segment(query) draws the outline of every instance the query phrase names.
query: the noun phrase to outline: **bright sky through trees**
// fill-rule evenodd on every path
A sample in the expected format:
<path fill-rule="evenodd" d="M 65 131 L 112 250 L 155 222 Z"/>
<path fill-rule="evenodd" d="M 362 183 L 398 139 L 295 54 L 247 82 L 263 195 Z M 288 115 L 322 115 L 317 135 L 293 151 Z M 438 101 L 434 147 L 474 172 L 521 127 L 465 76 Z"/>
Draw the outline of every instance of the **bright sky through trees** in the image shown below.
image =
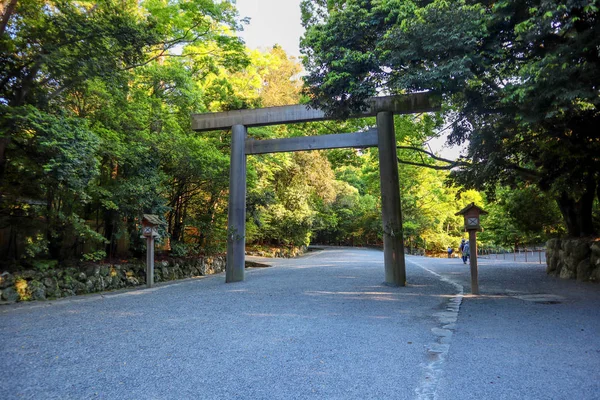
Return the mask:
<path fill-rule="evenodd" d="M 241 35 L 249 48 L 269 48 L 278 43 L 290 56 L 299 57 L 299 40 L 305 30 L 301 27 L 300 14 L 300 0 L 237 0 L 236 5 L 239 11 L 241 17 L 251 17 L 250 24 L 245 27 Z"/>

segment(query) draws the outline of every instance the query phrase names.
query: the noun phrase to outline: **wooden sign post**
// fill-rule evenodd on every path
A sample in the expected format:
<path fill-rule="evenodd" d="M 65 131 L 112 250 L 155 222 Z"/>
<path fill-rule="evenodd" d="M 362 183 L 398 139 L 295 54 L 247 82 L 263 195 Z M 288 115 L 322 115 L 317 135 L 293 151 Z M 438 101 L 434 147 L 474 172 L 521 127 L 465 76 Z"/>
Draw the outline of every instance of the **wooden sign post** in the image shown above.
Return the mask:
<path fill-rule="evenodd" d="M 480 220 L 480 215 L 484 215 L 489 213 L 472 203 L 454 215 L 464 215 L 465 230 L 469 233 L 470 262 L 471 278 L 471 293 L 475 295 L 479 295 L 478 276 L 477 253 L 477 248 L 476 235 L 477 231 L 481 231 Z"/>

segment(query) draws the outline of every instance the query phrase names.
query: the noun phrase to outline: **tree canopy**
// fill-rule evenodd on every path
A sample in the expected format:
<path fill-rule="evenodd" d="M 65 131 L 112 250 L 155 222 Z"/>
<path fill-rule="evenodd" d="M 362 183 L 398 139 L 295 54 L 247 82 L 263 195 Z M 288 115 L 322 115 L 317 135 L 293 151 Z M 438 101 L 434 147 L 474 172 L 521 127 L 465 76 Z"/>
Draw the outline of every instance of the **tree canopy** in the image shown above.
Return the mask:
<path fill-rule="evenodd" d="M 224 193 L 227 160 L 212 140 L 188 136 L 190 112 L 209 109 L 195 80 L 199 75 L 213 73 L 217 68 L 239 69 L 249 64 L 243 42 L 232 33 L 239 27 L 236 10 L 229 2 L 199 0 L 187 1 L 136 0 L 114 1 L 11 0 L 3 3 L 0 31 L 0 159 L 1 225 L 8 230 L 8 256 L 12 258 L 38 254 L 58 258 L 65 258 L 94 248 L 95 244 L 106 242 L 106 253 L 113 256 L 119 241 L 127 241 L 133 251 L 141 246 L 135 225 L 141 212 L 166 213 L 176 240 L 183 236 L 176 217 L 189 202 L 204 199 L 203 206 L 212 210 L 211 197 Z"/>
<path fill-rule="evenodd" d="M 303 1 L 303 21 L 307 30 L 302 42 L 308 74 L 306 80 L 313 104 L 343 115 L 363 107 L 365 99 L 382 91 L 393 93 L 428 91 L 439 93 L 445 97 L 452 131 L 448 140 L 453 144 L 470 143 L 466 157 L 452 172 L 453 179 L 462 185 L 492 192 L 500 184 L 516 187 L 523 183 L 534 183 L 557 201 L 570 235 L 577 236 L 595 234 L 599 228 L 593 224 L 594 201 L 600 194 L 600 136 L 595 128 L 600 121 L 598 84 L 600 80 L 599 52 L 600 44 L 599 2 L 594 0 L 546 1 L 441 1 L 370 0 L 326 1 Z"/>

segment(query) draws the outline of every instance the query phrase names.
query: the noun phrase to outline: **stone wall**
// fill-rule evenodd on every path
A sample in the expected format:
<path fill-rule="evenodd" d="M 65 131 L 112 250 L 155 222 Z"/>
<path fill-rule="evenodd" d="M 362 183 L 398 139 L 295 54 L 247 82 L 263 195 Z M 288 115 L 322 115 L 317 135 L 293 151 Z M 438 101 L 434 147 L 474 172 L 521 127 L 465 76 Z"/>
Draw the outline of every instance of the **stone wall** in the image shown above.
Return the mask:
<path fill-rule="evenodd" d="M 144 285 L 146 281 L 145 272 L 145 264 L 140 261 L 117 264 L 84 264 L 78 267 L 50 268 L 44 271 L 36 270 L 28 270 L 12 273 L 5 272 L 0 275 L 0 297 L 2 301 L 7 302 L 54 299 L 64 297 Z M 160 282 L 213 274 L 224 271 L 226 263 L 224 255 L 215 257 L 176 258 L 165 261 L 156 261 L 154 274 L 155 282 Z"/>
<path fill-rule="evenodd" d="M 586 238 L 584 239 L 552 239 L 547 242 L 547 252 L 546 256 L 547 264 L 547 274 L 554 275 L 566 279 L 576 279 L 582 281 L 600 281 L 600 238 Z"/>

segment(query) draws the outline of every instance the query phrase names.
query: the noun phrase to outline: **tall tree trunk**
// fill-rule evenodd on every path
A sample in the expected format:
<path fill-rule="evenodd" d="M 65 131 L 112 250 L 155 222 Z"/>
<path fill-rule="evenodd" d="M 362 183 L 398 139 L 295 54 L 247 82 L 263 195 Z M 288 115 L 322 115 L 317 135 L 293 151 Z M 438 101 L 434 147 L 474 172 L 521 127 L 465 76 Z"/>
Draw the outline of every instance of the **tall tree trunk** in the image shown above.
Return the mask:
<path fill-rule="evenodd" d="M 594 176 L 589 176 L 586 183 L 586 189 L 580 198 L 576 200 L 569 195 L 566 191 L 563 191 L 557 201 L 560 210 L 562 215 L 570 237 L 575 237 L 592 236 L 596 234 L 592 216 L 594 198 L 596 197 L 597 183 Z"/>
<path fill-rule="evenodd" d="M 183 209 L 184 205 L 183 196 L 180 195 L 177 199 L 175 208 L 174 212 L 174 216 L 173 229 L 171 234 L 174 241 L 182 241 L 183 225 Z"/>
<path fill-rule="evenodd" d="M 596 196 L 597 183 L 595 175 L 590 174 L 587 178 L 586 186 L 586 190 L 579 202 L 580 202 L 579 222 L 581 229 L 582 236 L 592 236 L 597 233 L 594 226 L 594 222 L 592 217 L 594 200 Z"/>
<path fill-rule="evenodd" d="M 4 174 L 6 167 L 6 157 L 5 155 L 7 146 L 8 146 L 10 139 L 10 137 L 4 137 L 0 138 L 0 182 L 4 182 Z"/>
<path fill-rule="evenodd" d="M 9 229 L 9 237 L 7 249 L 5 255 L 6 253 L 6 259 L 9 260 L 17 260 L 18 258 L 18 252 L 17 233 L 15 229 L 11 226 Z"/>
<path fill-rule="evenodd" d="M 128 252 L 127 256 L 131 254 L 136 257 L 140 257 L 144 255 L 143 245 L 145 240 L 140 237 L 140 233 L 138 225 L 139 220 L 132 216 L 128 216 L 126 219 L 127 231 L 129 235 L 129 245 Z"/>
<path fill-rule="evenodd" d="M 115 232 L 116 218 L 117 214 L 115 210 L 106 210 L 104 213 L 104 236 L 108 242 L 105 247 L 105 251 L 108 258 L 111 259 L 115 256 L 116 244 L 115 237 Z"/>
<path fill-rule="evenodd" d="M 4 0 L 0 5 L 1 7 L 0 12 L 2 15 L 0 22 L 0 36 L 4 34 L 9 21 L 13 13 L 17 3 L 17 0 L 10 0 L 4 8 L 5 2 Z"/>
<path fill-rule="evenodd" d="M 47 196 L 46 211 L 46 238 L 48 245 L 48 251 L 50 258 L 55 259 L 60 259 L 60 241 L 55 237 L 57 233 L 61 228 L 58 224 L 58 220 L 55 216 L 55 214 L 58 214 L 59 210 L 55 211 L 54 212 L 55 202 L 58 203 L 55 198 L 53 191 L 50 191 Z"/>

